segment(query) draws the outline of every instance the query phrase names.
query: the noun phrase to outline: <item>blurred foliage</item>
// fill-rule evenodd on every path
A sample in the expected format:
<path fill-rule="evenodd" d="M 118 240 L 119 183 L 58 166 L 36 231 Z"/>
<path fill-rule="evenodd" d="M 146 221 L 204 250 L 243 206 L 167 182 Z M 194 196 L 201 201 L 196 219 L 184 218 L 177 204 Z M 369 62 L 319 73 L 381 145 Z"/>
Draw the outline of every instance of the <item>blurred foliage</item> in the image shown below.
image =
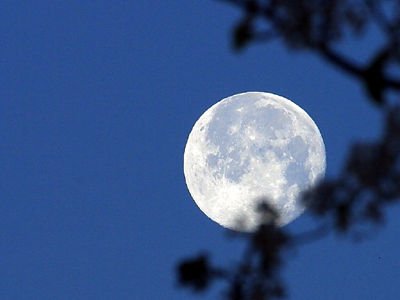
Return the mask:
<path fill-rule="evenodd" d="M 196 257 L 185 260 L 179 264 L 178 268 L 179 284 L 189 287 L 198 292 L 206 290 L 214 280 L 223 280 L 228 282 L 228 288 L 225 293 L 226 299 L 263 299 L 264 295 L 271 297 L 280 298 L 285 296 L 285 290 L 282 282 L 279 276 L 279 271 L 283 263 L 283 256 L 285 249 L 289 248 L 291 241 L 291 237 L 281 229 L 275 225 L 278 215 L 266 202 L 261 202 L 259 211 L 265 218 L 266 222 L 260 225 L 254 233 L 248 234 L 236 234 L 246 240 L 246 249 L 239 263 L 229 268 L 218 268 L 210 263 L 206 255 L 202 254 Z"/>
<path fill-rule="evenodd" d="M 384 115 L 385 125 L 381 137 L 372 142 L 360 142 L 353 145 L 338 178 L 325 180 L 311 190 L 305 192 L 303 199 L 321 226 L 310 232 L 295 236 L 276 226 L 274 220 L 277 216 L 265 202 L 260 208 L 260 213 L 269 215 L 254 233 L 241 235 L 245 240 L 247 247 L 238 265 L 223 267 L 215 267 L 205 254 L 178 262 L 177 273 L 179 283 L 200 293 L 208 289 L 213 281 L 219 280 L 226 281 L 225 299 L 276 299 L 286 297 L 288 293 L 279 275 L 284 262 L 285 252 L 306 242 L 312 242 L 330 232 L 351 236 L 357 239 L 365 237 L 372 228 L 385 222 L 385 206 L 398 202 L 400 194 L 400 110 L 399 101 L 400 79 L 393 76 L 393 69 L 398 71 L 400 64 L 400 0 L 222 0 L 218 0 L 239 8 L 243 15 L 233 28 L 232 37 L 234 50 L 241 50 L 255 42 L 267 42 L 274 39 L 280 39 L 287 47 L 296 51 L 310 51 L 346 74 L 355 78 L 364 88 L 368 100 L 377 105 Z M 340 45 L 350 39 L 363 38 L 373 27 L 379 30 L 385 42 L 374 49 L 368 60 L 363 63 L 356 63 L 351 54 L 339 52 Z"/>
<path fill-rule="evenodd" d="M 348 74 L 359 80 L 363 84 L 370 100 L 382 105 L 385 100 L 384 93 L 389 90 L 400 90 L 400 78 L 393 78 L 386 72 L 388 67 L 395 65 L 399 68 L 400 58 L 400 52 L 399 48 L 400 38 L 399 30 L 400 22 L 400 0 L 300 0 L 219 0 L 240 8 L 243 16 L 233 28 L 232 41 L 234 49 L 241 50 L 253 42 L 265 42 L 275 39 L 280 39 L 289 49 L 311 51 Z M 338 51 L 338 46 L 350 39 L 363 38 L 374 25 L 379 30 L 386 43 L 372 53 L 370 59 L 362 65 L 358 65 L 348 56 Z"/>

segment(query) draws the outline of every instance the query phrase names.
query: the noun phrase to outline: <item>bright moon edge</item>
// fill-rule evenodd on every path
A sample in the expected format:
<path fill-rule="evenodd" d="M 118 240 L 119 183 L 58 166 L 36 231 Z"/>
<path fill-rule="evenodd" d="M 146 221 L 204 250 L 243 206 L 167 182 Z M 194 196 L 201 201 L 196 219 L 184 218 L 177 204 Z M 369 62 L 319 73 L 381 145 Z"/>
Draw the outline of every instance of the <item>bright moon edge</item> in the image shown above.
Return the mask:
<path fill-rule="evenodd" d="M 260 222 L 259 215 L 256 211 L 256 200 L 261 198 L 270 199 L 268 203 L 276 209 L 280 217 L 278 225 L 283 226 L 297 218 L 305 209 L 298 200 L 300 192 L 311 187 L 324 176 L 326 167 L 325 148 L 319 129 L 309 115 L 295 103 L 283 97 L 269 93 L 257 92 L 246 92 L 225 98 L 213 105 L 197 120 L 189 136 L 184 153 L 184 172 L 187 186 L 192 197 L 200 209 L 212 220 L 229 229 L 240 231 L 253 231 Z"/>

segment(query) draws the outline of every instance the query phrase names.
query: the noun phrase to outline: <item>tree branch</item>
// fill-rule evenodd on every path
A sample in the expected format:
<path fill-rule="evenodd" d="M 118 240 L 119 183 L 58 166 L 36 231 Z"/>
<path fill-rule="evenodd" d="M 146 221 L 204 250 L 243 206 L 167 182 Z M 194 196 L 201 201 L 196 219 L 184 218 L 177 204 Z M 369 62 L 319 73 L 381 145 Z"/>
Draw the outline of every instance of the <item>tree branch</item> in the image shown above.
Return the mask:
<path fill-rule="evenodd" d="M 312 230 L 298 234 L 292 237 L 291 243 L 297 245 L 306 244 L 323 238 L 329 233 L 331 229 L 330 226 L 326 225 L 322 225 L 322 226 L 316 228 Z"/>
<path fill-rule="evenodd" d="M 315 49 L 320 55 L 330 63 L 334 65 L 343 71 L 353 76 L 358 78 L 363 76 L 363 68 L 357 65 L 344 57 L 343 55 L 336 52 L 331 48 L 325 45 L 321 45 Z"/>

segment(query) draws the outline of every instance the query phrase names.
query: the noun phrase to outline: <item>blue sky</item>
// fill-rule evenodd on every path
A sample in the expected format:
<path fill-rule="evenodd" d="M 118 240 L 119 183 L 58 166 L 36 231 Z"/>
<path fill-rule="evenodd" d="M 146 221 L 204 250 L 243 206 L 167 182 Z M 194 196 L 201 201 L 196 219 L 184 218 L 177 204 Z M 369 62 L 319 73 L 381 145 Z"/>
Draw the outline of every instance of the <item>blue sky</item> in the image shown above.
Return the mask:
<path fill-rule="evenodd" d="M 208 107 L 226 96 L 245 91 L 268 91 L 287 97 L 305 109 L 318 125 L 324 138 L 327 152 L 327 176 L 336 176 L 345 158 L 347 146 L 355 140 L 373 138 L 379 134 L 380 117 L 377 111 L 365 101 L 363 93 L 356 83 L 309 54 L 286 51 L 279 42 L 251 47 L 239 55 L 230 51 L 229 31 L 240 14 L 230 7 L 211 1 L 3 1 L 0 5 L 0 166 L 0 299 L 188 299 L 190 292 L 176 288 L 174 266 L 182 258 L 208 250 L 216 261 L 228 264 L 238 260 L 244 243 L 227 238 L 225 231 L 202 214 L 191 199 L 185 185 L 183 174 L 183 151 L 187 137 L 195 121 Z M 396 217 L 399 208 L 389 210 L 386 226 L 364 244 L 355 244 L 345 239 L 331 237 L 291 252 L 284 274 L 292 299 L 397 299 L 400 262 L 397 253 L 400 222 Z M 294 232 L 312 227 L 311 219 L 305 214 L 287 227 Z M 361 58 L 379 37 L 372 36 L 365 48 L 355 43 L 345 47 Z M 214 299 L 217 289 L 204 298 Z"/>

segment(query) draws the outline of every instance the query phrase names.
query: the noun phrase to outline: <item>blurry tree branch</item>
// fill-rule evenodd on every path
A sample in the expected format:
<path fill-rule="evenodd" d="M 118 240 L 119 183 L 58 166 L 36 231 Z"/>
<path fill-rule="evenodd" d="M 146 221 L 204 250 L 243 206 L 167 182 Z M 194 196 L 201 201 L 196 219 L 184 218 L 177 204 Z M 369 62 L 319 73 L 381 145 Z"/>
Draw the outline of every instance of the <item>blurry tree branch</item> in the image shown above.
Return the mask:
<path fill-rule="evenodd" d="M 324 180 L 311 190 L 305 192 L 303 196 L 305 203 L 321 225 L 310 232 L 294 235 L 281 228 L 275 226 L 274 218 L 269 218 L 252 234 L 242 235 L 247 243 L 247 247 L 238 265 L 223 267 L 216 267 L 203 255 L 180 262 L 177 269 L 179 283 L 196 291 L 206 291 L 214 280 L 224 280 L 227 284 L 225 299 L 273 299 L 284 298 L 287 294 L 286 288 L 279 275 L 285 260 L 284 254 L 289 250 L 317 240 L 332 232 L 361 239 L 368 235 L 371 229 L 385 222 L 385 208 L 389 205 L 398 202 L 400 197 L 400 107 L 399 101 L 400 79 L 388 71 L 400 68 L 400 0 L 216 0 L 233 6 L 242 11 L 242 17 L 233 28 L 233 48 L 240 51 L 254 42 L 268 42 L 274 39 L 279 39 L 289 48 L 297 51 L 304 50 L 310 51 L 341 71 L 355 79 L 364 87 L 368 99 L 373 103 L 378 104 L 385 117 L 385 124 L 382 136 L 374 141 L 355 143 L 351 148 L 340 175 L 336 178 Z M 365 37 L 374 25 L 379 30 L 385 43 L 377 45 L 365 62 L 356 62 L 351 56 L 338 50 L 347 40 Z M 274 216 L 272 208 L 263 205 L 260 212 Z M 389 100 L 389 92 L 394 92 L 398 102 L 391 104 Z"/>
<path fill-rule="evenodd" d="M 387 89 L 400 90 L 400 78 L 394 78 L 385 72 L 390 63 L 399 66 L 400 62 L 399 44 L 400 40 L 399 30 L 400 22 L 400 5 L 398 0 L 387 1 L 365 0 L 300 0 L 296 1 L 286 0 L 218 0 L 235 6 L 242 10 L 243 17 L 238 22 L 234 28 L 233 35 L 233 45 L 236 50 L 240 50 L 252 43 L 258 41 L 268 42 L 273 39 L 281 39 L 289 48 L 297 50 L 307 50 L 316 54 L 345 73 L 356 78 L 365 88 L 371 100 L 379 104 L 385 101 L 383 94 Z M 360 38 L 367 34 L 367 28 L 372 26 L 372 23 L 376 25 L 388 42 L 370 56 L 370 60 L 362 64 L 358 64 L 350 56 L 340 52 L 337 49 L 341 42 L 345 42 L 346 38 Z M 390 17 L 383 12 L 392 6 L 393 6 Z"/>

